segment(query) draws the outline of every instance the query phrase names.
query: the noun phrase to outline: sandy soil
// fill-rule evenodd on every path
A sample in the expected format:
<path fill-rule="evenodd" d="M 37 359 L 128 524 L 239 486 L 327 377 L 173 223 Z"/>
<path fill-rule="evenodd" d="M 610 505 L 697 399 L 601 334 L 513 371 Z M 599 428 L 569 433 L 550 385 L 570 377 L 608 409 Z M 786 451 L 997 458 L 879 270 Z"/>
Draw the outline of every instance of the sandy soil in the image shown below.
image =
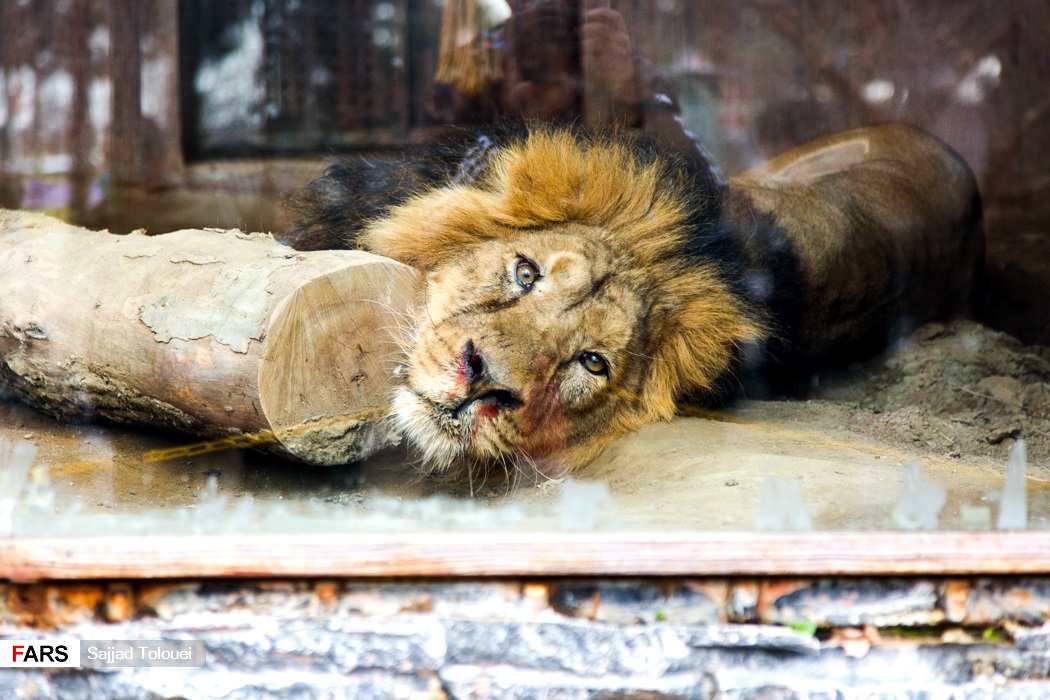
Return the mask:
<path fill-rule="evenodd" d="M 970 321 L 950 324 L 928 324 L 884 357 L 815 385 L 807 402 L 786 402 L 766 408 L 775 416 L 805 422 L 829 430 L 844 428 L 855 434 L 874 437 L 896 447 L 951 458 L 997 458 L 1016 438 L 1026 439 L 1031 467 L 1044 471 L 1050 464 L 1050 347 L 1025 346 L 1012 337 Z"/>

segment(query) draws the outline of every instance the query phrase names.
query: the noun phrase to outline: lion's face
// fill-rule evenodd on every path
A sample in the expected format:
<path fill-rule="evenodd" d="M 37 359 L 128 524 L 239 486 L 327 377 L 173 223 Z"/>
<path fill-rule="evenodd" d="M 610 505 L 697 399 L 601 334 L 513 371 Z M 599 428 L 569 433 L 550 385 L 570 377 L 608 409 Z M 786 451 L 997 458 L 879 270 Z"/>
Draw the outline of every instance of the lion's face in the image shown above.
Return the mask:
<path fill-rule="evenodd" d="M 488 463 L 510 458 L 552 471 L 575 463 L 636 423 L 634 409 L 648 369 L 650 303 L 642 280 L 621 266 L 612 252 L 578 223 L 506 240 L 486 241 L 429 272 L 406 365 L 405 384 L 396 392 L 394 415 L 431 464 L 441 468 L 465 459 Z"/>
<path fill-rule="evenodd" d="M 471 184 L 436 188 L 393 208 L 363 232 L 360 239 L 369 250 L 404 262 L 426 272 L 426 283 L 406 346 L 404 381 L 393 401 L 394 416 L 431 470 L 460 473 L 501 464 L 509 472 L 558 474 L 586 463 L 614 439 L 644 423 L 673 416 L 678 396 L 708 392 L 732 366 L 740 344 L 756 339 L 764 331 L 714 261 L 683 252 L 698 222 L 671 167 L 657 161 L 639 161 L 619 142 L 586 143 L 564 133 L 538 132 L 493 154 L 486 175 Z M 704 206 L 717 200 L 713 192 L 701 192 Z"/>

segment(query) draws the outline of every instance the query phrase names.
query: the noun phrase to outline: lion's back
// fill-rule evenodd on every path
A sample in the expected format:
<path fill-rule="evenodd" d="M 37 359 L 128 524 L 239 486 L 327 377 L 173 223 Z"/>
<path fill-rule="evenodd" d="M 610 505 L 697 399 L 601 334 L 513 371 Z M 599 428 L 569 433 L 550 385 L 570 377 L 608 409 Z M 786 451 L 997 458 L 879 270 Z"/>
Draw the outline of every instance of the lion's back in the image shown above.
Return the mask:
<path fill-rule="evenodd" d="M 782 293 L 770 301 L 771 311 L 786 338 L 780 349 L 787 363 L 817 366 L 873 353 L 925 321 L 968 312 L 983 271 L 984 241 L 981 203 L 975 179 L 965 162 L 944 143 L 917 129 L 901 125 L 883 125 L 836 134 L 804 145 L 734 179 L 730 213 L 744 223 L 751 261 L 759 268 L 773 265 Z"/>

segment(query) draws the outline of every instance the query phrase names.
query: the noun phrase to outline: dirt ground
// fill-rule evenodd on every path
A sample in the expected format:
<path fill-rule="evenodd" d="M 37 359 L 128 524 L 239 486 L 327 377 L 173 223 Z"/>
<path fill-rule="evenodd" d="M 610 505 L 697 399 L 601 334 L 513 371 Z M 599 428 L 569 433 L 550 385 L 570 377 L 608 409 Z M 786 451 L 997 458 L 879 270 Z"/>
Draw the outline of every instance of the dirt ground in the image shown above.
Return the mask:
<path fill-rule="evenodd" d="M 146 453 L 192 442 L 189 438 L 107 426 L 62 424 L 11 400 L 0 401 L 0 437 L 37 445 L 37 470 L 22 487 L 19 533 L 45 532 L 35 504 L 70 514 L 59 533 L 147 532 L 177 525 L 184 533 L 252 529 L 433 529 L 471 527 L 602 529 L 739 529 L 791 527 L 826 529 L 896 529 L 908 465 L 920 463 L 924 478 L 947 492 L 938 522 L 943 529 L 994 528 L 1009 450 L 1018 438 L 1027 441 L 1028 527 L 1050 528 L 1050 347 L 1030 346 L 972 321 L 927 325 L 881 358 L 815 382 L 805 397 L 773 401 L 743 401 L 723 413 L 681 417 L 669 423 L 648 426 L 620 441 L 570 480 L 506 491 L 503 479 L 469 485 L 420 479 L 405 448 L 391 449 L 358 465 L 333 469 L 311 468 L 251 451 L 214 452 L 190 459 L 148 463 Z M 769 518 L 782 506 L 805 514 L 803 524 Z M 770 490 L 773 477 L 799 486 L 799 492 Z M 40 492 L 42 477 L 54 495 Z"/>
<path fill-rule="evenodd" d="M 1046 469 L 1050 462 L 1050 347 L 1024 345 L 1010 336 L 974 322 L 961 321 L 950 324 L 927 324 L 883 357 L 835 377 L 826 378 L 814 386 L 807 401 L 783 401 L 762 407 L 769 417 L 806 423 L 821 430 L 843 429 L 857 435 L 876 438 L 895 447 L 948 458 L 993 458 L 1001 456 L 1004 448 L 1020 437 L 1027 441 L 1030 465 Z"/>

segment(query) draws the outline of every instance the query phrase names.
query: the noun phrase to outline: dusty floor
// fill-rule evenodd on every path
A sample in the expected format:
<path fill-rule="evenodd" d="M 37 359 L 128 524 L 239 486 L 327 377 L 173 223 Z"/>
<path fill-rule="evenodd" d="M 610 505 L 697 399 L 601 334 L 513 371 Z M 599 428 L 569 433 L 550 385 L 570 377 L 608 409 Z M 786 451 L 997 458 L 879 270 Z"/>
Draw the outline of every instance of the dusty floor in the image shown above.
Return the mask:
<path fill-rule="evenodd" d="M 502 479 L 469 487 L 418 478 L 406 450 L 392 449 L 356 466 L 334 469 L 311 468 L 251 451 L 231 450 L 160 462 L 148 462 L 149 452 L 191 443 L 187 437 L 138 432 L 110 426 L 64 425 L 10 400 L 0 402 L 0 438 L 27 441 L 37 446 L 35 477 L 26 479 L 16 514 L 15 532 L 103 533 L 180 529 L 186 532 L 249 529 L 303 529 L 511 527 L 587 529 L 742 529 L 778 527 L 768 516 L 792 496 L 763 494 L 773 476 L 801 485 L 801 511 L 817 529 L 882 529 L 898 527 L 897 510 L 907 465 L 920 462 L 925 478 L 948 491 L 938 522 L 941 528 L 983 529 L 995 526 L 1008 453 L 1017 438 L 1027 441 L 1028 527 L 1050 528 L 1050 347 L 1025 347 L 1011 337 L 971 322 L 926 326 L 887 356 L 815 383 L 808 397 L 781 401 L 745 401 L 719 415 L 682 417 L 670 423 L 649 426 L 615 445 L 568 483 L 548 483 L 507 493 Z M 45 517 L 54 507 L 66 520 Z"/>

